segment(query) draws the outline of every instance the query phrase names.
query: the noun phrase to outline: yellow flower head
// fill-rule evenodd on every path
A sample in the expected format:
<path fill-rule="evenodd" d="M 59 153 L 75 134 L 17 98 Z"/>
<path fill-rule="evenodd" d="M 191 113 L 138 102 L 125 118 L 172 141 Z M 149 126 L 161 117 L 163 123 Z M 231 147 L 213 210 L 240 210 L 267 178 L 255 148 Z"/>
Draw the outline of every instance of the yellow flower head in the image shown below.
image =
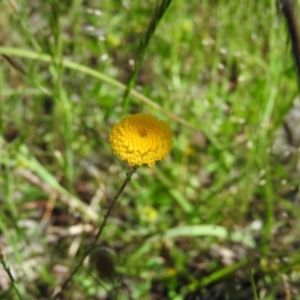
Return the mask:
<path fill-rule="evenodd" d="M 155 162 L 163 159 L 167 156 L 172 146 L 172 133 L 168 125 L 164 122 L 149 114 L 139 113 L 137 114 L 127 116 L 114 126 L 112 129 L 109 139 L 113 152 L 119 156 L 123 160 L 127 161 L 132 166 L 145 164 L 151 167 L 155 164 Z"/>

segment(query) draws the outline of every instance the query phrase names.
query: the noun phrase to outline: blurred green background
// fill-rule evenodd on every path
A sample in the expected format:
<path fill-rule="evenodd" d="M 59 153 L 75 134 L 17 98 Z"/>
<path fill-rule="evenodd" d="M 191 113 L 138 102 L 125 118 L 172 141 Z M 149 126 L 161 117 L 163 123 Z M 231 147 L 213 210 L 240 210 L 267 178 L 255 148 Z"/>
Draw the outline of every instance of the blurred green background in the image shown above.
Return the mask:
<path fill-rule="evenodd" d="M 145 50 L 140 47 L 159 1 L 71 0 L 66 1 L 10 0 L 0 2 L 0 240 L 5 247 L 7 259 L 24 299 L 49 299 L 72 270 L 92 241 L 110 201 L 123 181 L 129 166 L 112 154 L 108 140 L 111 127 L 126 115 L 138 112 L 151 113 L 169 124 L 174 134 L 174 146 L 169 157 L 152 168 L 142 167 L 137 172 L 114 208 L 98 244 L 112 252 L 118 276 L 117 280 L 107 280 L 87 261 L 76 274 L 60 299 L 187 299 L 255 299 L 254 288 L 258 299 L 300 299 L 299 207 L 300 203 L 299 190 L 300 103 L 298 99 L 297 76 L 284 20 L 274 1 L 234 0 L 172 1 Z M 18 299 L 7 274 L 0 268 L 0 299 Z M 133 91 L 126 102 L 122 101 L 125 87 L 143 50 L 145 52 Z"/>

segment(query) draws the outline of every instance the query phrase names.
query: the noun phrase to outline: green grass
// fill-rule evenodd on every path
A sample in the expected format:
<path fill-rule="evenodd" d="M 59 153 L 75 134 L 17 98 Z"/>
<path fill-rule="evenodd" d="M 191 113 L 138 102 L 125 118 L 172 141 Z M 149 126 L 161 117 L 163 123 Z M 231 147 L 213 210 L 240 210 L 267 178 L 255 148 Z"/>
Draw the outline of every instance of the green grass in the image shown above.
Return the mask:
<path fill-rule="evenodd" d="M 124 116 L 137 112 L 150 112 L 168 123 L 174 133 L 174 145 L 169 157 L 152 168 L 140 167 L 115 206 L 98 243 L 115 252 L 115 266 L 119 275 L 115 282 L 103 280 L 92 265 L 84 263 L 65 290 L 63 299 L 108 299 L 108 294 L 114 299 L 189 299 L 193 297 L 227 299 L 299 299 L 300 254 L 298 249 L 299 233 L 299 195 L 298 144 L 287 140 L 281 144 L 292 149 L 292 154 L 285 156 L 273 150 L 279 131 L 286 128 L 286 116 L 292 107 L 298 92 L 297 76 L 284 23 L 276 10 L 274 1 L 171 1 L 169 9 L 159 11 L 155 1 L 48 1 L 43 2 L 23 1 L 0 1 L 0 212 L 0 242 L 5 247 L 8 263 L 19 290 L 24 299 L 51 299 L 57 289 L 71 273 L 93 242 L 109 203 L 126 177 L 128 165 L 113 155 L 107 139 L 112 126 Z M 8 275 L 0 268 L 0 299 L 19 299 Z M 296 122 L 291 131 L 296 135 Z"/>

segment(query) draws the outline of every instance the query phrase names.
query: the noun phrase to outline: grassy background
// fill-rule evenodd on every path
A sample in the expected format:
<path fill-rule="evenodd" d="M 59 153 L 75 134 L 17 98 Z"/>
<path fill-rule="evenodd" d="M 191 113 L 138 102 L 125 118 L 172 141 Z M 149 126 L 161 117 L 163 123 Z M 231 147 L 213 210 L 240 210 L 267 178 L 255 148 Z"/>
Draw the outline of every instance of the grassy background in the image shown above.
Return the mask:
<path fill-rule="evenodd" d="M 91 242 L 109 202 L 124 179 L 128 166 L 112 154 L 107 140 L 111 127 L 123 117 L 134 112 L 149 112 L 168 122 L 175 135 L 172 155 L 151 169 L 146 167 L 140 168 L 114 209 L 99 243 L 114 252 L 118 281 L 105 281 L 88 262 L 75 276 L 61 299 L 254 299 L 246 256 L 250 258 L 258 299 L 298 299 L 300 279 L 299 222 L 300 213 L 298 148 L 300 143 L 297 77 L 284 22 L 273 1 L 195 1 L 173 1 L 157 28 L 146 50 L 134 90 L 126 102 L 121 100 L 135 62 L 142 55 L 139 46 L 153 16 L 155 1 L 70 0 L 66 1 L 0 1 L 0 54 L 5 54 L 0 59 L 0 157 L 1 162 L 0 191 L 0 241 L 5 247 L 9 263 L 24 299 L 50 299 L 56 289 L 69 274 Z M 0 275 L 0 299 L 18 299 L 7 276 L 2 269 Z"/>

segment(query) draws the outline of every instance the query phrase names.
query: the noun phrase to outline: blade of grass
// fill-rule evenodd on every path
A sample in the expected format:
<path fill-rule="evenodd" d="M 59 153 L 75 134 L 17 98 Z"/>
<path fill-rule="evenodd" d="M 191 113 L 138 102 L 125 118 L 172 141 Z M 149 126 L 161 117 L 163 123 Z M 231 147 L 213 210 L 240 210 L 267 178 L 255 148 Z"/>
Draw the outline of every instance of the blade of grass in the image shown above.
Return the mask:
<path fill-rule="evenodd" d="M 270 239 L 272 235 L 272 229 L 274 225 L 275 217 L 274 209 L 276 196 L 275 197 L 274 191 L 272 173 L 270 166 L 272 165 L 270 157 L 268 153 L 268 148 L 272 142 L 271 138 L 275 129 L 273 124 L 274 122 L 274 114 L 276 111 L 278 95 L 278 86 L 274 86 L 274 82 L 278 82 L 283 68 L 281 61 L 281 53 L 276 49 L 277 37 L 276 31 L 273 31 L 270 37 L 270 47 L 274 49 L 270 54 L 269 65 L 269 71 L 266 83 L 264 94 L 267 100 L 265 103 L 261 113 L 260 122 L 261 125 L 259 135 L 257 157 L 259 157 L 259 164 L 260 168 L 265 170 L 266 174 L 265 178 L 266 182 L 263 187 L 263 197 L 265 201 L 265 215 L 262 232 L 262 240 L 261 249 L 264 254 L 269 253 Z"/>
<path fill-rule="evenodd" d="M 246 261 L 248 260 L 244 259 L 240 261 L 235 263 L 230 266 L 223 268 L 209 275 L 204 277 L 204 278 L 197 282 L 191 283 L 188 288 L 189 288 L 190 291 L 196 290 L 197 288 L 207 286 L 207 285 L 217 281 L 232 274 L 241 267 L 245 265 L 248 262 Z"/>
<path fill-rule="evenodd" d="M 84 216 L 89 219 L 96 222 L 99 218 L 98 214 L 80 200 L 70 193 L 60 185 L 52 174 L 51 174 L 40 164 L 36 158 L 30 156 L 29 151 L 25 145 L 21 146 L 16 158 L 20 165 L 20 166 L 24 166 L 36 174 L 46 183 L 53 189 L 57 192 L 63 196 L 64 201 L 71 207 L 77 210 Z"/>
<path fill-rule="evenodd" d="M 173 0 L 162 0 L 159 6 L 156 7 L 152 18 L 149 25 L 146 30 L 140 41 L 138 52 L 138 57 L 135 63 L 133 72 L 130 75 L 126 89 L 124 93 L 123 100 L 123 107 L 126 107 L 128 104 L 128 97 L 130 93 L 131 90 L 135 84 L 137 77 L 138 73 L 140 70 L 142 63 L 144 57 L 150 41 L 159 23 L 163 17 L 166 12 L 172 1 Z"/>
<path fill-rule="evenodd" d="M 131 88 L 130 94 L 132 97 L 151 107 L 156 110 L 161 112 L 168 117 L 181 124 L 191 129 L 196 130 L 201 130 L 210 142 L 220 151 L 226 151 L 222 145 L 209 129 L 203 128 L 205 127 L 200 128 L 192 124 L 180 117 L 165 109 L 155 102 L 137 91 Z M 63 67 L 71 69 L 93 77 L 109 84 L 119 89 L 125 91 L 127 86 L 120 82 L 100 72 L 86 66 L 64 59 L 63 59 L 61 63 Z M 0 47 L 0 54 L 16 56 L 40 61 L 47 63 L 53 63 L 53 59 L 50 55 L 35 52 L 30 50 L 8 47 Z M 43 87 L 39 87 L 44 91 L 45 90 Z"/>
<path fill-rule="evenodd" d="M 250 278 L 252 289 L 253 294 L 254 298 L 254 300 L 258 300 L 257 290 L 256 287 L 254 279 L 252 270 L 251 265 L 251 263 L 249 255 L 247 255 L 247 260 L 248 270 Z"/>
<path fill-rule="evenodd" d="M 8 275 L 12 283 L 13 287 L 17 294 L 20 300 L 23 300 L 23 298 L 19 290 L 18 286 L 14 277 L 11 271 L 8 263 L 6 257 L 5 249 L 3 245 L 1 243 L 0 245 L 0 260 L 2 265 L 4 269 Z"/>
<path fill-rule="evenodd" d="M 93 77 L 109 84 L 119 89 L 125 91 L 126 85 L 100 72 L 86 66 L 64 59 L 62 61 L 62 65 L 67 68 L 74 70 Z M 21 57 L 41 61 L 47 63 L 53 63 L 53 59 L 50 55 L 38 53 L 30 50 L 22 49 L 7 47 L 0 47 L 0 54 L 2 54 Z M 155 109 L 164 113 L 165 115 L 179 123 L 189 128 L 196 129 L 192 124 L 164 109 L 159 105 L 152 100 L 137 91 L 132 88 L 130 95 L 151 107 Z"/>
<path fill-rule="evenodd" d="M 189 213 L 193 211 L 193 207 L 186 199 L 186 197 L 179 192 L 174 186 L 173 182 L 167 178 L 159 168 L 156 168 L 156 172 L 155 174 L 160 182 L 165 186 L 168 187 L 168 191 L 182 209 L 185 213 Z"/>
<path fill-rule="evenodd" d="M 226 228 L 221 226 L 211 225 L 187 225 L 185 226 L 180 226 L 170 229 L 166 231 L 162 234 L 156 234 L 147 239 L 143 244 L 130 258 L 134 260 L 139 259 L 144 253 L 148 252 L 152 244 L 164 238 L 173 239 L 182 236 L 190 237 L 211 236 L 224 239 L 228 239 L 233 241 L 242 243 L 248 247 L 255 248 L 256 244 L 254 240 L 249 236 L 239 232 L 231 232 Z"/>
<path fill-rule="evenodd" d="M 74 136 L 73 131 L 73 116 L 72 107 L 67 92 L 63 86 L 63 81 L 64 67 L 62 62 L 63 60 L 63 45 L 62 32 L 60 18 L 60 12 L 58 0 L 54 0 L 51 4 L 51 14 L 52 16 L 49 20 L 50 26 L 54 41 L 50 48 L 53 62 L 49 69 L 53 79 L 54 84 L 53 91 L 54 96 L 57 100 L 57 104 L 60 108 L 60 115 L 62 120 L 60 129 L 64 144 L 64 153 L 65 161 L 64 168 L 64 173 L 66 180 L 66 184 L 69 192 L 73 190 L 74 170 L 74 155 L 72 145 Z"/>

